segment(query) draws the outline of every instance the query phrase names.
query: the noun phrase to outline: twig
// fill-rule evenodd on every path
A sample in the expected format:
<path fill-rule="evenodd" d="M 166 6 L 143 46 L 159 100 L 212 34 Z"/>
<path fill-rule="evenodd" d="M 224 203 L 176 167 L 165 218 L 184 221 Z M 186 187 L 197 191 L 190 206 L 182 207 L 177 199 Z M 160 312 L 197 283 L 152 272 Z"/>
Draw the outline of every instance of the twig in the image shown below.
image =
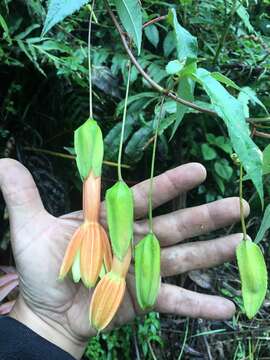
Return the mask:
<path fill-rule="evenodd" d="M 161 21 L 166 19 L 168 17 L 166 16 L 160 16 L 158 17 L 153 19 L 149 21 L 144 24 L 143 23 L 143 28 L 146 28 L 148 26 Z"/>
<path fill-rule="evenodd" d="M 38 153 L 42 153 L 62 158 L 73 160 L 77 159 L 76 158 L 74 155 L 70 155 L 58 152 L 51 151 L 46 149 L 35 148 L 31 147 L 23 147 L 24 150 L 28 151 L 32 151 Z M 117 167 L 117 163 L 116 163 L 109 161 L 104 160 L 103 163 L 106 165 L 110 166 Z M 130 166 L 128 165 L 122 164 L 120 165 L 124 168 L 130 169 Z"/>
<path fill-rule="evenodd" d="M 270 139 L 270 134 L 268 133 L 262 132 L 255 130 L 254 129 L 253 135 L 259 137 L 263 138 L 267 138 Z"/>

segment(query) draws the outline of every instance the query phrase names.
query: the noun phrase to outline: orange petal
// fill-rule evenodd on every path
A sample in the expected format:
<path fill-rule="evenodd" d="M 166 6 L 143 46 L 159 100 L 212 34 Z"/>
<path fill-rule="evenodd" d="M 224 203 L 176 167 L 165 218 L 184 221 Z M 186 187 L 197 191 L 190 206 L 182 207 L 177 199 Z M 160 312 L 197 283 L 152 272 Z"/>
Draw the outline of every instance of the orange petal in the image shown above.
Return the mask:
<path fill-rule="evenodd" d="M 103 252 L 102 229 L 100 224 L 96 222 L 85 222 L 85 234 L 82 241 L 81 248 L 81 257 L 80 261 L 81 271 L 81 277 L 83 282 L 86 287 L 93 287 L 95 284 L 100 273 L 102 264 L 103 256 Z"/>
<path fill-rule="evenodd" d="M 101 177 L 95 177 L 92 171 L 91 171 L 89 175 L 83 184 L 83 205 L 84 219 L 90 222 L 98 222 L 99 218 L 100 206 L 100 201 L 101 181 Z"/>
<path fill-rule="evenodd" d="M 82 239 L 84 232 L 83 225 L 81 225 L 75 232 L 72 237 L 70 241 L 66 250 L 64 258 L 61 267 L 59 275 L 59 279 L 63 279 L 67 274 L 71 267 L 76 254 L 81 244 Z"/>
<path fill-rule="evenodd" d="M 125 279 L 116 275 L 110 271 L 101 279 L 97 286 L 95 290 L 91 301 L 90 310 L 90 322 L 93 327 L 100 331 L 104 329 L 111 321 L 115 315 L 123 299 L 125 291 L 126 283 Z"/>
<path fill-rule="evenodd" d="M 103 259 L 106 270 L 108 273 L 111 269 L 112 263 L 112 252 L 110 243 L 106 232 L 102 226 L 101 227 L 102 236 L 103 246 Z"/>

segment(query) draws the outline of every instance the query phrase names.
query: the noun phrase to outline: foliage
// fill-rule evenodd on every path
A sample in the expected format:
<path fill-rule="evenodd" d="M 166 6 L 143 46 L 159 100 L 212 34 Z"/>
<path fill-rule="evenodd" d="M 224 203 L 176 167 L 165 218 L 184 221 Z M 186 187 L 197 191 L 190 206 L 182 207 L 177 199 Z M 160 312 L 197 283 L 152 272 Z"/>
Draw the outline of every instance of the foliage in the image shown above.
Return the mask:
<path fill-rule="evenodd" d="M 137 53 L 141 47 L 138 63 L 157 82 L 167 89 L 174 89 L 181 97 L 209 110 L 218 110 L 220 118 L 207 115 L 166 98 L 164 106 L 164 116 L 160 125 L 156 172 L 190 161 L 201 161 L 208 170 L 208 180 L 184 200 L 184 205 L 192 206 L 238 193 L 238 170 L 231 158 L 232 148 L 237 151 L 248 173 L 244 186 L 245 196 L 253 206 L 248 228 L 249 234 L 255 238 L 262 216 L 259 198 L 248 178 L 253 180 L 261 194 L 259 147 L 263 152 L 263 182 L 265 194 L 265 204 L 269 204 L 269 155 L 268 138 L 254 136 L 258 133 L 268 133 L 269 126 L 267 110 L 270 106 L 269 87 L 270 59 L 269 1 L 202 1 L 182 0 L 178 2 L 160 3 L 146 0 L 141 18 L 144 23 L 166 13 L 171 6 L 169 21 L 161 21 L 145 28 L 141 34 L 135 31 L 141 26 L 122 22 L 127 32 L 133 35 Z M 45 196 L 45 205 L 51 209 L 56 208 L 55 199 L 68 188 L 67 202 L 62 199 L 56 203 L 72 203 L 71 209 L 76 209 L 80 199 L 77 188 L 80 179 L 70 176 L 71 162 L 60 157 L 40 154 L 36 150 L 66 153 L 65 147 L 73 147 L 73 131 L 88 118 L 87 39 L 89 8 L 85 6 L 62 22 L 57 24 L 41 38 L 41 34 L 47 8 L 45 1 L 31 0 L 24 2 L 17 0 L 6 0 L 0 4 L 0 82 L 0 111 L 1 127 L 0 136 L 2 156 L 15 156 L 34 172 L 39 186 Z M 127 58 L 116 31 L 102 3 L 97 1 L 93 27 L 93 54 L 94 114 L 105 135 L 105 159 L 116 162 L 120 134 L 120 124 L 123 108 L 124 88 Z M 131 85 L 123 162 L 131 167 L 124 172 L 130 184 L 149 175 L 146 165 L 149 161 L 158 109 L 154 110 L 159 96 L 139 75 L 134 65 L 131 74 Z M 230 358 L 241 359 L 252 354 L 256 358 L 269 354 L 269 344 L 258 330 L 257 344 L 244 330 L 247 326 L 240 310 L 238 321 L 227 323 L 210 323 L 190 322 L 185 356 L 190 356 L 190 348 L 205 355 L 209 346 L 214 358 Z M 92 339 L 87 353 L 94 358 L 115 358 L 135 344 L 133 336 L 137 333 L 139 350 L 142 356 L 151 357 L 148 342 L 155 326 L 150 325 L 136 323 L 136 329 L 127 326 L 110 334 L 101 335 L 99 339 Z M 215 293 L 219 291 L 235 300 L 242 307 L 242 301 L 239 294 L 238 274 L 233 264 L 210 273 L 214 284 L 210 288 Z M 180 343 L 185 327 L 178 319 L 162 318 L 161 336 L 166 346 L 166 358 L 175 358 L 175 352 L 180 353 Z M 269 316 L 266 302 L 253 322 L 255 328 L 259 323 L 261 328 Z M 267 242 L 268 228 L 266 220 L 258 241 L 267 255 L 269 248 Z M 115 168 L 106 166 L 104 170 L 108 186 L 116 177 Z M 174 37 L 188 38 L 189 47 L 184 51 Z M 118 11 L 132 2 L 112 1 L 113 9 Z M 188 278 L 184 281 L 186 288 L 204 290 Z M 222 92 L 230 104 L 215 101 Z M 166 210 L 179 208 L 179 203 L 167 205 Z M 237 115 L 231 113 L 231 104 L 235 104 Z M 237 119 L 240 129 L 230 126 Z M 243 117 L 252 117 L 247 127 Z M 54 189 L 54 199 L 50 195 L 48 188 Z M 220 340 L 218 348 L 215 340 L 218 335 Z M 251 145 L 249 131 L 253 136 Z M 158 352 L 163 353 L 163 349 L 158 347 Z M 250 170 L 251 162 L 256 165 Z M 202 339 L 208 340 L 208 347 Z M 160 337 L 160 330 L 155 333 Z"/>

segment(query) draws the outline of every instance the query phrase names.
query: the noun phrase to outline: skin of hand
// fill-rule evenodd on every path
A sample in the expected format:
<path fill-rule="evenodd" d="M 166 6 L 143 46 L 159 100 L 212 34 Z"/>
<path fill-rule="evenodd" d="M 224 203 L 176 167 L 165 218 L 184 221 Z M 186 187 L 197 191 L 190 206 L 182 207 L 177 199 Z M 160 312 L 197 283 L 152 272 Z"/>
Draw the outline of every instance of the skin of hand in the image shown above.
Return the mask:
<path fill-rule="evenodd" d="M 57 218 L 49 214 L 44 208 L 36 186 L 28 170 L 17 161 L 10 159 L 0 159 L 0 186 L 9 212 L 12 248 L 20 281 L 20 295 L 10 316 L 23 323 L 41 336 L 69 353 L 78 360 L 82 357 L 88 339 L 96 333 L 89 325 L 88 314 L 92 290 L 87 290 L 80 284 L 75 284 L 67 277 L 63 282 L 57 279 L 64 253 L 73 233 L 82 221 L 82 212 L 76 212 Z M 225 199 L 159 216 L 154 219 L 154 230 L 161 245 L 161 270 L 163 278 L 187 272 L 191 270 L 207 268 L 221 264 L 234 258 L 235 248 L 242 238 L 242 234 L 235 234 L 207 241 L 191 242 L 181 244 L 183 241 L 235 223 L 240 219 L 239 199 L 235 197 Z M 154 310 L 179 316 L 212 319 L 227 319 L 232 317 L 235 311 L 235 305 L 230 301 L 221 297 L 198 293 L 173 285 L 162 283 Z M 203 166 L 197 163 L 189 163 L 168 171 L 155 178 L 154 185 L 153 203 L 155 208 L 199 185 L 205 180 L 206 172 Z M 147 196 L 149 185 L 147 180 L 133 187 L 135 207 L 134 237 L 138 242 L 148 231 L 147 213 L 148 209 Z M 127 289 L 124 300 L 110 327 L 119 326 L 132 320 L 140 311 L 136 301 L 132 267 L 127 279 Z M 102 203 L 101 220 L 105 227 L 105 207 Z M 249 205 L 244 202 L 245 215 L 249 214 Z"/>

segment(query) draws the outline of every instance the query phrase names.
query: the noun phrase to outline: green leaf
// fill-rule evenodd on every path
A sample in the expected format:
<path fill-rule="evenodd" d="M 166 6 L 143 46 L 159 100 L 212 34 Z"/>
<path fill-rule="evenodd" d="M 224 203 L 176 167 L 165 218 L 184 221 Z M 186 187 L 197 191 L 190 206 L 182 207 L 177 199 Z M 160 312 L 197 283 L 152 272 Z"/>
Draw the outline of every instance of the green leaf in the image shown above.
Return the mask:
<path fill-rule="evenodd" d="M 142 30 L 142 15 L 141 6 L 139 0 L 114 0 L 117 11 L 123 25 L 125 29 L 136 45 L 138 50 L 139 55 L 141 50 Z"/>
<path fill-rule="evenodd" d="M 0 25 L 4 31 L 4 33 L 9 43 L 11 44 L 12 41 L 10 37 L 9 30 L 8 26 L 5 20 L 1 14 L 0 15 Z"/>
<path fill-rule="evenodd" d="M 217 174 L 224 180 L 229 181 L 233 173 L 233 171 L 232 167 L 231 167 L 226 159 L 222 159 L 220 160 L 215 162 L 214 167 Z"/>
<path fill-rule="evenodd" d="M 237 14 L 243 22 L 245 26 L 248 30 L 251 33 L 255 32 L 253 27 L 250 22 L 249 18 L 249 14 L 245 8 L 241 3 L 239 0 L 237 3 L 237 11 L 236 9 Z"/>
<path fill-rule="evenodd" d="M 195 84 L 193 80 L 192 79 L 187 77 L 184 77 L 180 79 L 178 86 L 177 94 L 182 98 L 189 101 L 193 101 L 194 97 L 193 94 L 194 94 L 194 90 Z M 172 139 L 172 138 L 180 125 L 184 117 L 184 115 L 188 112 L 189 108 L 183 104 L 177 103 L 176 121 L 175 122 L 170 139 Z"/>
<path fill-rule="evenodd" d="M 232 154 L 232 147 L 229 139 L 223 136 L 215 136 L 215 135 L 211 133 L 207 133 L 209 134 L 206 134 L 207 142 L 208 140 L 209 144 L 213 145 L 223 150 L 224 152 L 228 154 Z"/>
<path fill-rule="evenodd" d="M 142 157 L 144 152 L 144 148 L 151 136 L 153 136 L 153 130 L 152 126 L 144 126 L 135 132 L 129 141 L 125 149 L 125 153 L 128 157 L 130 161 L 134 163 L 138 162 Z"/>
<path fill-rule="evenodd" d="M 111 242 L 114 255 L 116 255 L 118 259 L 122 260 L 125 256 L 127 252 L 131 242 L 133 234 L 133 192 L 124 181 L 119 181 L 106 191 L 106 202 L 107 218 Z"/>
<path fill-rule="evenodd" d="M 218 72 L 212 72 L 211 75 L 213 78 L 222 83 L 235 89 L 240 91 L 240 87 L 233 81 L 226 76 Z"/>
<path fill-rule="evenodd" d="M 172 60 L 174 61 L 170 61 L 166 66 L 166 72 L 171 75 L 178 73 L 184 68 L 185 64 L 185 62 L 181 62 L 178 60 Z"/>
<path fill-rule="evenodd" d="M 95 176 L 100 176 L 103 158 L 103 140 L 101 131 L 96 121 L 89 119 L 75 131 L 74 136 L 74 145 L 76 156 L 76 161 L 79 172 L 82 179 L 83 180 L 87 178 L 91 170 L 92 170 Z"/>
<path fill-rule="evenodd" d="M 166 36 L 164 40 L 163 45 L 164 54 L 167 58 L 170 55 L 175 48 L 175 35 L 173 31 L 169 31 Z"/>
<path fill-rule="evenodd" d="M 264 300 L 266 294 L 267 288 L 267 271 L 263 255 L 259 246 L 250 240 L 242 240 L 240 244 L 237 246 L 236 253 L 238 266 L 240 274 L 242 289 L 242 293 L 245 311 L 248 318 L 250 319 L 254 317 L 260 308 Z"/>
<path fill-rule="evenodd" d="M 105 150 L 106 159 L 108 160 L 112 160 L 116 161 L 117 159 L 119 149 L 120 138 L 122 126 L 122 122 L 120 122 L 115 125 L 109 132 L 106 136 L 104 140 Z M 126 121 L 124 135 L 123 143 L 126 143 L 125 142 L 131 134 L 133 129 L 133 126 L 134 118 L 128 115 Z"/>
<path fill-rule="evenodd" d="M 270 144 L 268 145 L 267 145 L 263 152 L 263 174 L 265 175 L 270 173 Z"/>
<path fill-rule="evenodd" d="M 248 106 L 249 102 L 252 102 L 254 104 L 256 104 L 263 108 L 265 112 L 269 115 L 269 114 L 265 106 L 258 98 L 255 91 L 249 87 L 243 87 L 240 91 L 238 98 L 238 99 L 242 104 L 244 108 L 245 116 L 248 117 L 249 115 L 249 110 Z"/>
<path fill-rule="evenodd" d="M 136 290 L 137 299 L 140 306 L 143 309 L 151 308 L 155 303 L 157 298 L 161 280 L 160 277 L 160 247 L 159 242 L 156 237 L 153 233 L 149 233 L 136 245 L 135 250 L 135 268 Z"/>
<path fill-rule="evenodd" d="M 155 47 L 157 47 L 159 42 L 159 32 L 156 26 L 154 25 L 148 25 L 144 30 L 146 36 L 150 43 Z"/>
<path fill-rule="evenodd" d="M 73 14 L 74 12 L 78 10 L 90 0 L 49 0 L 48 5 L 48 10 L 44 25 L 42 32 L 42 36 L 43 36 L 55 25 L 63 20 L 68 16 Z"/>
<path fill-rule="evenodd" d="M 217 155 L 216 151 L 211 147 L 207 144 L 205 143 L 201 145 L 202 155 L 203 155 L 203 159 L 207 161 L 215 159 Z"/>
<path fill-rule="evenodd" d="M 250 137 L 249 133 L 249 129 L 245 119 L 244 111 L 240 102 L 227 92 L 227 91 L 217 80 L 216 81 L 206 69 L 199 68 L 194 75 L 194 77 L 203 87 L 210 98 L 218 115 L 222 118 L 227 126 L 232 145 L 248 175 L 256 188 L 260 197 L 263 206 L 263 193 L 262 170 L 263 163 L 262 162 L 262 153 Z"/>
<path fill-rule="evenodd" d="M 184 28 L 178 23 L 177 17 L 175 9 L 174 10 L 173 8 L 169 10 L 168 19 L 169 24 L 173 27 L 176 44 L 178 59 L 181 62 L 186 60 L 187 64 L 188 63 L 192 61 L 197 60 L 197 55 L 198 49 L 197 38 L 193 36 Z"/>
<path fill-rule="evenodd" d="M 255 243 L 259 243 L 263 238 L 265 233 L 270 227 L 270 205 L 269 203 L 265 210 L 263 218 L 261 224 L 260 228 L 254 241 Z"/>

